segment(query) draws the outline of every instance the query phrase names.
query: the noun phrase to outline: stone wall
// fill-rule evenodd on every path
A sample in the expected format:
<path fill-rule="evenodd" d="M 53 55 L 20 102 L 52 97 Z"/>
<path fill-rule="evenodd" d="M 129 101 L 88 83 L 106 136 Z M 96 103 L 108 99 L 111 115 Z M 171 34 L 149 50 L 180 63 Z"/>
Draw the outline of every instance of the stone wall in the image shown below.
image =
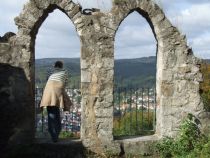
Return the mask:
<path fill-rule="evenodd" d="M 192 113 L 199 118 L 206 123 L 210 120 L 209 116 L 205 113 L 199 92 L 199 84 L 202 80 L 202 76 L 199 70 L 200 61 L 194 56 L 192 51 L 187 45 L 185 36 L 180 33 L 169 21 L 165 16 L 162 10 L 151 0 L 126 0 L 113 3 L 113 9 L 108 13 L 103 13 L 97 10 L 88 15 L 83 13 L 81 6 L 69 0 L 31 0 L 25 5 L 23 10 L 19 16 L 14 19 L 18 27 L 18 31 L 17 35 L 11 38 L 8 43 L 4 43 L 0 45 L 1 55 L 1 62 L 9 64 L 9 66 L 20 68 L 22 70 L 25 80 L 20 82 L 27 85 L 17 88 L 24 92 L 25 96 L 19 96 L 20 107 L 29 110 L 28 114 L 32 117 L 25 116 L 21 117 L 29 122 L 33 122 L 34 74 L 34 46 L 37 33 L 42 23 L 53 10 L 58 9 L 68 16 L 73 23 L 81 41 L 81 80 L 82 102 L 82 116 L 81 139 L 84 146 L 90 148 L 95 152 L 102 153 L 105 151 L 114 152 L 120 152 L 120 144 L 129 153 L 139 153 L 138 148 L 133 148 L 137 143 L 140 148 L 142 153 L 151 153 L 150 145 L 164 136 L 175 136 L 181 121 L 188 113 Z M 157 41 L 157 72 L 156 76 L 157 104 L 157 117 L 156 134 L 149 137 L 129 140 L 115 141 L 112 134 L 113 122 L 113 87 L 114 65 L 114 45 L 115 35 L 121 22 L 133 11 L 137 12 L 147 20 L 152 30 Z M 4 82 L 8 87 L 12 88 L 17 86 L 12 84 L 8 85 L 9 77 L 7 74 Z M 34 129 L 34 123 L 31 123 L 29 128 Z M 27 131 L 28 126 L 22 127 L 22 129 Z M 33 129 L 29 133 L 33 134 Z"/>
<path fill-rule="evenodd" d="M 0 82 L 0 120 L 1 124 L 0 137 L 0 151 L 4 149 L 7 144 L 29 143 L 33 137 L 34 129 L 34 117 L 33 111 L 34 107 L 31 103 L 33 100 L 30 81 L 28 80 L 25 73 L 26 67 L 21 62 L 21 57 L 18 55 L 22 48 L 18 46 L 13 45 L 10 41 L 14 36 L 10 38 L 9 34 L 4 34 L 7 35 L 3 37 L 0 44 L 0 75 L 1 73 Z"/>

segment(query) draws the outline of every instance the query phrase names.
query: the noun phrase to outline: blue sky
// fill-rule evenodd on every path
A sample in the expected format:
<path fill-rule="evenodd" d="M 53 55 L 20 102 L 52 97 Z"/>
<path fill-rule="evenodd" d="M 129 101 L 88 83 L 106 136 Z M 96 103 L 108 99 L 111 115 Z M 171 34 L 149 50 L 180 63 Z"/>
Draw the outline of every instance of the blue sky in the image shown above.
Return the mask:
<path fill-rule="evenodd" d="M 184 34 L 187 36 L 187 41 L 189 46 L 192 47 L 195 55 L 200 58 L 206 58 L 210 59 L 210 0 L 155 0 L 161 7 L 170 21 Z M 39 30 L 36 41 L 36 58 L 61 57 L 80 57 L 80 43 L 79 38 L 72 23 L 62 12 L 56 10 L 49 15 Z M 156 42 L 153 34 L 148 24 L 142 16 L 134 12 L 123 21 L 119 29 L 115 38 L 115 58 L 137 58 L 139 57 L 155 55 L 156 51 Z M 14 18 L 19 15 L 24 5 L 28 0 L 0 0 L 0 36 L 3 36 L 5 32 L 11 31 L 15 33 L 17 32 L 17 28 L 14 23 Z M 85 8 L 90 8 L 94 7 L 99 8 L 105 12 L 108 12 L 111 7 L 111 0 L 75 0 L 73 1 L 78 2 Z"/>

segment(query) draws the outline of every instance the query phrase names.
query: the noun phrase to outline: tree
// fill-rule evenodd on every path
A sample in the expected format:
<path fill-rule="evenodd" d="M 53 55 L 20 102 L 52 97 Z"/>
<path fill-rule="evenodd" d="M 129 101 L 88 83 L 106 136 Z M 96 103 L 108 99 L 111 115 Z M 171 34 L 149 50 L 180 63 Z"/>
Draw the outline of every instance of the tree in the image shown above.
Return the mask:
<path fill-rule="evenodd" d="M 201 91 L 201 95 L 203 100 L 204 106 L 207 111 L 210 111 L 210 64 L 208 63 L 203 63 L 201 66 L 201 72 L 203 76 L 203 83 L 202 81 L 200 89 Z"/>

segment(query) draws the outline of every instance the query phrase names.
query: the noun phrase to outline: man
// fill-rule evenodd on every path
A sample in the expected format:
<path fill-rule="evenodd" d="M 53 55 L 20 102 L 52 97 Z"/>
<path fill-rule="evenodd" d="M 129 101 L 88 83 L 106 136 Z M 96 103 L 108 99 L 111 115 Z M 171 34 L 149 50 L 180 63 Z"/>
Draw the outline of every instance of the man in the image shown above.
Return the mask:
<path fill-rule="evenodd" d="M 60 108 L 67 110 L 68 108 L 68 111 L 71 105 L 71 102 L 68 96 L 65 91 L 65 87 L 67 83 L 68 77 L 67 72 L 64 68 L 63 70 L 63 62 L 59 61 L 56 61 L 54 65 L 54 69 L 49 77 L 44 90 L 41 102 L 40 107 L 47 107 L 48 117 L 48 129 L 50 134 L 53 141 L 53 142 L 57 142 L 58 141 L 58 137 L 61 130 L 60 110 Z"/>

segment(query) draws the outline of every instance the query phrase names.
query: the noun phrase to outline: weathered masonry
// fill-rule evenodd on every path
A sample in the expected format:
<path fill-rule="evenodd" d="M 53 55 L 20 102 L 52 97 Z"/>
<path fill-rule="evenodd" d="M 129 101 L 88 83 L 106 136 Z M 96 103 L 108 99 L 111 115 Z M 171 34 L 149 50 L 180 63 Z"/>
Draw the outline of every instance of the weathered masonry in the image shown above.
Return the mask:
<path fill-rule="evenodd" d="M 136 153 L 140 152 L 145 153 L 152 152 L 149 144 L 160 139 L 164 136 L 175 136 L 181 121 L 190 112 L 201 120 L 203 130 L 206 130 L 210 119 L 209 114 L 204 111 L 203 104 L 199 92 L 199 84 L 202 80 L 202 76 L 199 69 L 200 61 L 194 56 L 192 51 L 187 45 L 186 39 L 168 20 L 161 9 L 151 0 L 126 0 L 113 2 L 113 9 L 108 13 L 103 13 L 97 10 L 88 14 L 84 14 L 81 7 L 70 0 L 30 0 L 24 7 L 23 11 L 15 19 L 18 30 L 17 34 L 4 40 L 0 44 L 0 95 L 1 117 L 4 129 L 1 132 L 1 145 L 9 142 L 20 143 L 25 143 L 33 141 L 34 137 L 34 82 L 35 40 L 39 29 L 43 22 L 52 11 L 58 9 L 68 16 L 73 23 L 80 38 L 81 44 L 81 80 L 82 102 L 82 117 L 81 140 L 84 146 L 96 152 L 102 152 L 107 151 L 116 152 L 120 152 L 120 144 L 124 146 L 125 152 Z M 129 139 L 119 141 L 113 139 L 112 131 L 113 125 L 113 86 L 114 64 L 114 41 L 117 30 L 122 21 L 133 11 L 137 12 L 145 18 L 149 24 L 157 41 L 157 73 L 156 77 L 157 103 L 157 117 L 156 134 L 152 136 Z M 7 109 L 12 112 L 9 115 Z"/>

